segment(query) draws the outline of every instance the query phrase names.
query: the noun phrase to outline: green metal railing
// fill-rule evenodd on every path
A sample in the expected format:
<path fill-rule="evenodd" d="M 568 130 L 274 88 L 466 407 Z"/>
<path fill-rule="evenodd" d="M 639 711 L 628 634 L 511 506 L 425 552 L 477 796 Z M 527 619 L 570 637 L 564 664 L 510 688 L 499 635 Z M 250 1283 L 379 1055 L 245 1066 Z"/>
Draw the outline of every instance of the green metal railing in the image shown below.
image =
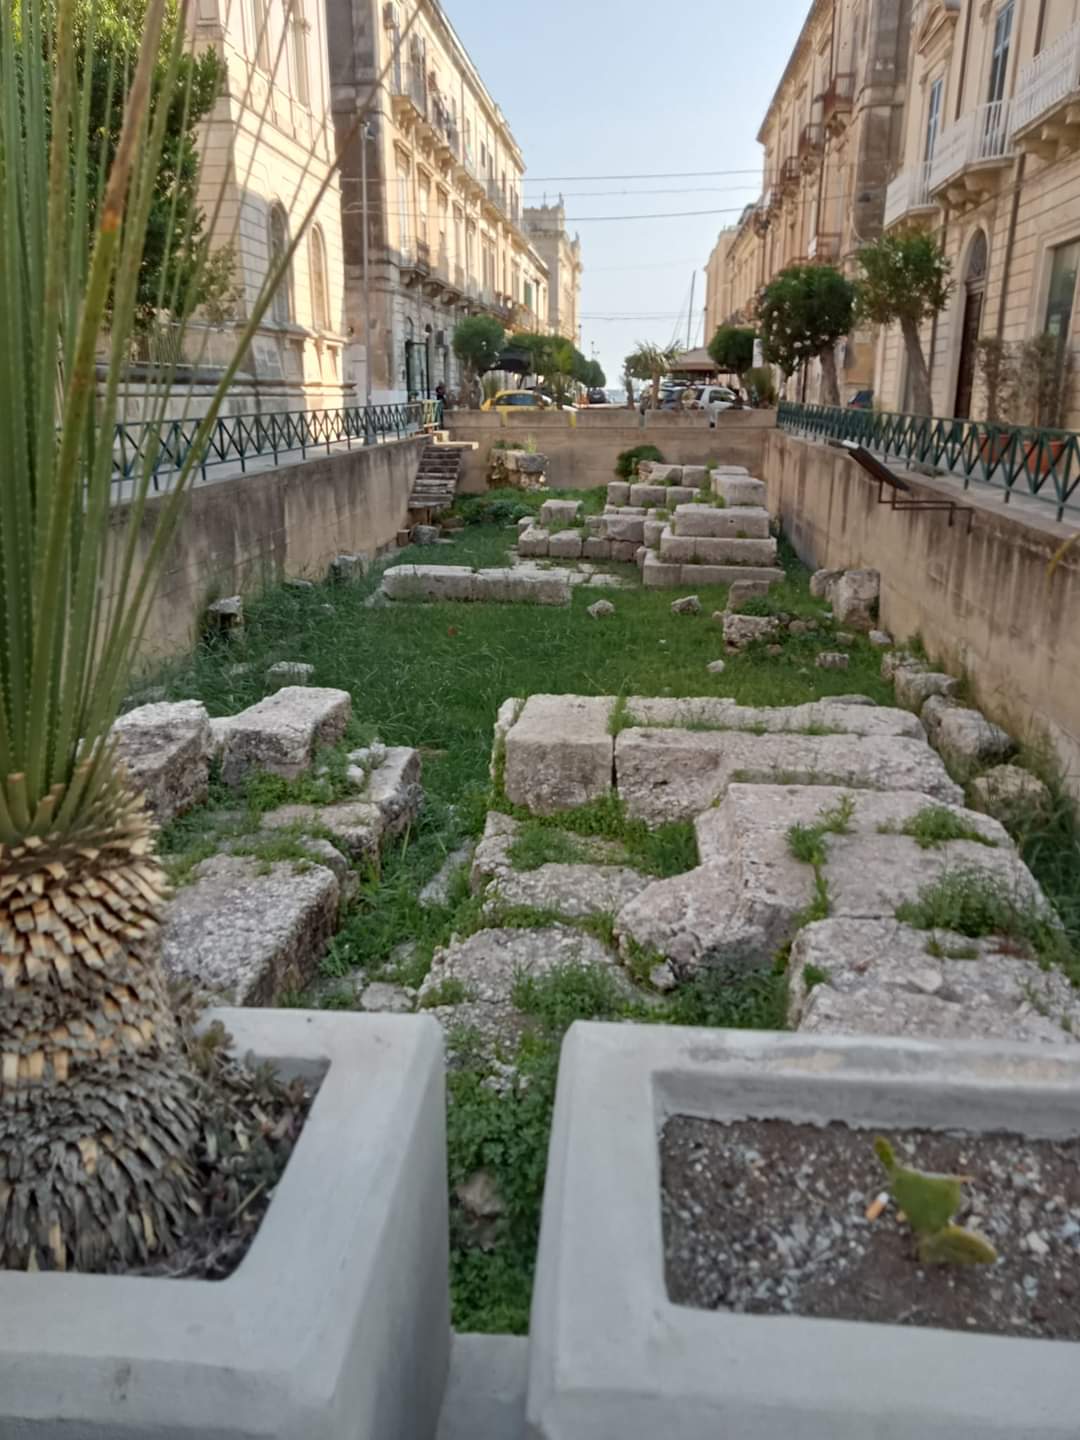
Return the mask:
<path fill-rule="evenodd" d="M 194 464 L 205 481 L 209 470 L 222 465 L 238 465 L 242 474 L 252 461 L 271 461 L 274 466 L 307 458 L 311 451 L 331 453 L 336 445 L 366 445 L 414 434 L 437 422 L 438 401 L 425 400 L 391 404 L 228 416 L 217 418 Z M 152 489 L 166 490 L 196 444 L 201 420 L 194 418 L 118 424 L 114 427 L 113 454 L 113 485 L 119 488 L 141 476 L 147 463 L 151 464 Z"/>
<path fill-rule="evenodd" d="M 932 417 L 781 401 L 778 410 L 778 426 L 813 438 L 853 442 L 888 457 L 938 467 L 963 480 L 965 490 L 973 479 L 1000 489 L 1006 502 L 1015 494 L 1028 496 L 1054 506 L 1059 521 L 1068 509 L 1072 515 L 1080 514 L 1080 436 L 1076 432 L 996 425 L 988 422 Z"/>

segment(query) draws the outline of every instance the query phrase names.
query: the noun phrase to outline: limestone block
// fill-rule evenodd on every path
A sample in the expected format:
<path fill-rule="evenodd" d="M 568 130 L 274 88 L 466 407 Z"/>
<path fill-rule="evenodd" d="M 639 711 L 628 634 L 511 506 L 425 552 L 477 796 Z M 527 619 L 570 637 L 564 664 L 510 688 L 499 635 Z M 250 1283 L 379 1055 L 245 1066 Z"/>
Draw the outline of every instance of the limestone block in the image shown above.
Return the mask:
<path fill-rule="evenodd" d="M 568 529 L 552 534 L 549 544 L 548 555 L 553 558 L 576 559 L 582 556 L 583 539 L 580 531 L 576 529 Z"/>
<path fill-rule="evenodd" d="M 227 785 L 238 785 L 252 772 L 262 770 L 294 779 L 309 768 L 317 746 L 334 744 L 342 737 L 351 714 L 351 698 L 347 692 L 335 689 L 287 686 L 233 717 L 225 737 L 221 776 Z"/>
<path fill-rule="evenodd" d="M 554 531 L 574 525 L 580 515 L 581 503 L 577 501 L 557 499 L 550 499 L 543 502 L 539 514 L 541 527 Z"/>
<path fill-rule="evenodd" d="M 935 694 L 928 697 L 918 713 L 929 742 L 937 748 L 939 736 L 941 718 L 947 710 L 959 707 L 959 702 L 950 696 Z"/>
<path fill-rule="evenodd" d="M 632 483 L 630 489 L 630 503 L 636 506 L 648 507 L 653 506 L 666 506 L 669 502 L 668 488 L 664 485 L 656 483 Z"/>
<path fill-rule="evenodd" d="M 675 507 L 682 504 L 693 503 L 699 500 L 700 492 L 696 485 L 688 483 L 679 486 L 673 485 L 666 487 L 666 498 L 663 503 L 668 508 Z M 704 467 L 683 467 L 684 481 L 689 469 L 704 469 Z M 704 477 L 700 483 L 704 486 Z"/>
<path fill-rule="evenodd" d="M 529 530 L 536 522 L 535 517 L 531 515 L 524 515 L 516 522 L 516 526 L 519 536 L 523 532 Z"/>
<path fill-rule="evenodd" d="M 659 547 L 661 537 L 668 524 L 664 520 L 646 519 L 643 525 L 643 543 L 648 549 L 655 550 Z"/>
<path fill-rule="evenodd" d="M 638 474 L 639 482 L 665 485 L 682 483 L 682 466 L 655 461 L 640 461 L 638 465 Z"/>
<path fill-rule="evenodd" d="M 760 539 L 706 537 L 693 537 L 688 540 L 666 533 L 661 535 L 660 556 L 665 561 L 680 558 L 684 562 L 729 566 L 742 565 L 770 567 L 776 565 L 777 541 L 772 537 Z M 692 553 L 687 557 L 681 548 L 688 543 Z"/>
<path fill-rule="evenodd" d="M 384 572 L 382 586 L 384 593 L 392 600 L 464 601 L 475 599 L 474 573 L 470 567 L 430 565 L 394 565 Z"/>
<path fill-rule="evenodd" d="M 421 783 L 421 755 L 419 750 L 407 747 L 388 747 L 381 762 L 367 773 L 366 782 L 360 792 L 360 800 L 375 806 L 381 815 L 384 840 L 398 837 L 417 820 L 423 803 L 423 791 Z"/>
<path fill-rule="evenodd" d="M 471 598 L 496 603 L 513 603 L 562 606 L 570 604 L 570 581 L 566 570 L 556 571 L 512 569 L 490 569 L 474 572 Z"/>
<path fill-rule="evenodd" d="M 649 588 L 663 588 L 679 586 L 682 582 L 682 566 L 678 564 L 668 564 L 661 562 L 654 552 L 650 551 L 645 560 L 642 570 L 643 584 Z"/>
<path fill-rule="evenodd" d="M 281 806 L 262 815 L 262 827 L 267 830 L 294 829 L 304 831 L 323 831 L 333 836 L 335 841 L 354 862 L 363 861 L 377 866 L 384 832 L 384 821 L 378 805 L 365 800 L 339 802 L 329 805 L 299 804 Z"/>
<path fill-rule="evenodd" d="M 806 926 L 796 937 L 791 953 L 788 1020 L 791 1028 L 812 1033 L 910 1035 L 941 1040 L 1002 1040 L 1027 1043 L 1075 1044 L 1080 1036 L 1080 1008 L 1076 992 L 1058 970 L 1045 971 L 1031 959 L 1001 952 L 1000 943 L 934 932 L 944 957 L 927 954 L 927 934 L 891 919 L 832 918 Z M 808 990 L 804 977 L 807 967 L 825 978 Z M 949 950 L 976 951 L 961 958 L 948 959 Z"/>
<path fill-rule="evenodd" d="M 769 517 L 767 511 L 758 507 L 740 506 L 719 507 L 700 504 L 677 505 L 672 518 L 671 528 L 674 535 L 713 538 L 744 538 L 765 540 L 769 538 Z M 775 554 L 775 540 L 772 547 Z"/>
<path fill-rule="evenodd" d="M 194 867 L 192 882 L 182 887 L 168 906 L 162 933 L 162 964 L 172 979 L 192 981 L 200 992 L 207 992 L 233 1005 L 272 1006 L 284 992 L 302 989 L 313 977 L 336 926 L 339 904 L 339 884 L 334 872 L 320 865 L 272 864 L 268 869 L 252 858 L 218 855 Z"/>
<path fill-rule="evenodd" d="M 1016 745 L 1006 731 L 991 722 L 978 710 L 958 707 L 949 709 L 942 714 L 937 728 L 936 745 L 942 756 L 959 770 L 966 773 L 1005 761 L 1015 753 Z"/>
<path fill-rule="evenodd" d="M 599 515 L 590 515 L 585 518 L 585 525 L 587 533 L 591 537 L 599 537 L 602 529 L 602 517 Z"/>
<path fill-rule="evenodd" d="M 702 585 L 728 585 L 743 579 L 757 580 L 770 585 L 784 580 L 784 571 L 777 567 L 746 565 L 725 565 L 702 563 L 682 566 L 683 583 Z"/>
<path fill-rule="evenodd" d="M 751 780 L 772 785 L 782 778 L 793 784 L 841 786 L 885 790 L 914 790 L 953 804 L 962 801 L 962 789 L 950 779 L 939 756 L 923 741 L 904 737 L 842 734 L 756 734 L 730 730 L 710 731 L 632 727 L 621 731 L 615 742 L 615 770 L 618 793 L 630 814 L 652 824 L 693 818 L 720 799 L 732 782 Z"/>
<path fill-rule="evenodd" d="M 917 712 L 921 710 L 926 700 L 932 696 L 952 697 L 959 688 L 959 681 L 947 674 L 909 667 L 898 668 L 893 676 L 897 702 L 905 707 Z"/>
<path fill-rule="evenodd" d="M 757 580 L 740 580 L 733 583 L 730 587 L 726 607 L 727 611 L 736 614 L 747 601 L 766 597 L 770 587 L 768 582 Z"/>
<path fill-rule="evenodd" d="M 611 540 L 611 560 L 625 563 L 634 563 L 637 550 L 642 542 L 633 540 Z"/>
<path fill-rule="evenodd" d="M 582 543 L 582 558 L 588 560 L 597 560 L 603 561 L 611 559 L 611 540 L 597 536 L 591 536 Z"/>
<path fill-rule="evenodd" d="M 707 485 L 709 474 L 707 465 L 683 465 L 682 470 L 683 486 L 689 488 L 702 488 Z"/>
<path fill-rule="evenodd" d="M 639 570 L 643 569 L 646 557 L 650 552 L 648 547 L 643 544 L 635 551 L 634 561 Z"/>
<path fill-rule="evenodd" d="M 519 535 L 517 545 L 518 554 L 522 556 L 547 556 L 550 534 L 545 528 L 538 526 L 532 526 Z"/>
<path fill-rule="evenodd" d="M 659 543 L 659 556 L 665 564 L 691 564 L 695 558 L 695 540 L 690 537 L 677 536 L 669 523 L 662 528 Z"/>
<path fill-rule="evenodd" d="M 973 780 L 970 787 L 972 807 L 993 817 L 1011 828 L 1020 828 L 1033 821 L 1037 822 L 1048 816 L 1052 807 L 1052 797 L 1046 785 L 1032 773 L 1018 766 L 1005 764 L 993 767 Z"/>
<path fill-rule="evenodd" d="M 265 676 L 266 682 L 271 685 L 302 684 L 310 680 L 315 671 L 315 665 L 303 662 L 281 661 L 269 667 Z"/>
<path fill-rule="evenodd" d="M 767 507 L 767 489 L 764 482 L 744 474 L 722 472 L 713 470 L 713 493 L 722 497 L 728 506 L 748 506 Z"/>
<path fill-rule="evenodd" d="M 615 506 L 627 504 L 629 500 L 630 483 L 621 481 L 617 481 L 608 483 L 607 490 L 608 503 Z"/>
<path fill-rule="evenodd" d="M 603 536 L 612 541 L 631 542 L 635 548 L 643 542 L 644 526 L 645 522 L 643 517 L 618 515 L 604 517 Z"/>
<path fill-rule="evenodd" d="M 819 569 L 811 575 L 809 586 L 811 596 L 815 598 L 830 600 L 832 589 L 845 573 L 842 569 Z"/>
<path fill-rule="evenodd" d="M 497 712 L 493 728 L 493 745 L 489 773 L 493 784 L 500 784 L 500 774 L 505 755 L 505 739 L 508 732 L 520 715 L 525 703 L 524 698 L 512 697 L 504 701 Z"/>
<path fill-rule="evenodd" d="M 608 730 L 615 701 L 610 697 L 531 695 L 517 720 L 505 736 L 505 788 L 508 799 L 542 815 L 575 808 L 609 793 L 612 783 L 613 739 Z"/>
<path fill-rule="evenodd" d="M 848 628 L 867 631 L 876 627 L 880 592 L 880 572 L 868 568 L 847 570 L 831 589 L 830 598 L 837 624 Z"/>
<path fill-rule="evenodd" d="M 208 794 L 209 762 L 213 749 L 212 728 L 205 706 L 195 700 L 173 703 L 164 702 L 142 706 L 128 712 L 117 719 L 110 734 L 117 743 L 117 757 L 126 770 L 134 788 L 144 794 L 148 808 L 158 823 L 164 825 L 206 800 Z"/>
<path fill-rule="evenodd" d="M 418 524 L 413 526 L 411 533 L 412 543 L 419 546 L 428 546 L 435 545 L 440 537 L 440 531 L 437 525 Z"/>
<path fill-rule="evenodd" d="M 850 697 L 835 697 L 788 707 L 744 706 L 728 698 L 707 696 L 679 698 L 630 696 L 626 702 L 626 712 L 634 725 L 665 728 L 682 727 L 704 729 L 757 731 L 775 734 L 828 731 L 856 735 L 894 736 L 922 740 L 922 728 L 918 718 L 899 708 L 855 705 Z"/>
<path fill-rule="evenodd" d="M 781 632 L 781 623 L 777 617 L 769 616 L 758 616 L 724 613 L 722 623 L 725 642 L 729 649 L 740 650 L 752 644 L 773 637 Z"/>
<path fill-rule="evenodd" d="M 594 915 L 615 913 L 652 883 L 649 877 L 625 866 L 578 863 L 548 863 L 526 873 L 509 867 L 489 883 L 484 895 L 484 910 L 486 915 L 497 918 L 501 909 L 525 907 L 550 911 L 566 919 L 581 919 Z"/>

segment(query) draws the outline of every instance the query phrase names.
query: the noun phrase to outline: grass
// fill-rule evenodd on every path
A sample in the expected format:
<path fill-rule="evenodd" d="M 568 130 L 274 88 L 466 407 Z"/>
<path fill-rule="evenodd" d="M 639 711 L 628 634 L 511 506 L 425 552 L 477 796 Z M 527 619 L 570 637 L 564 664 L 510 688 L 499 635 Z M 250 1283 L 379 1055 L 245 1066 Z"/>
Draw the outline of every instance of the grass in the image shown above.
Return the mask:
<path fill-rule="evenodd" d="M 831 906 L 825 869 L 827 858 L 824 837 L 828 834 L 850 834 L 850 821 L 855 806 L 852 795 L 843 795 L 834 807 L 822 809 L 816 822 L 810 826 L 798 823 L 791 826 L 787 833 L 788 848 L 796 859 L 812 866 L 814 874 L 814 897 L 799 918 L 799 926 L 825 919 L 830 913 Z"/>
<path fill-rule="evenodd" d="M 537 817 L 498 796 L 494 797 L 494 805 L 518 819 L 523 827 L 516 843 L 524 847 L 517 851 L 529 860 L 543 853 L 570 853 L 573 836 L 601 838 L 617 842 L 624 847 L 626 864 L 645 873 L 661 877 L 683 873 L 699 864 L 693 822 L 669 822 L 650 830 L 643 820 L 628 816 L 621 798 L 612 791 L 606 796 L 570 811 L 547 817 Z M 534 868 L 548 861 L 541 859 L 522 865 L 512 858 L 512 863 L 523 869 Z M 554 838 L 541 836 L 541 832 L 549 832 Z"/>
<path fill-rule="evenodd" d="M 877 827 L 879 833 L 899 833 L 915 839 L 921 849 L 939 848 L 949 842 L 963 840 L 979 843 L 990 848 L 996 848 L 996 842 L 965 822 L 947 807 L 933 805 L 925 807 L 899 827 L 892 822 L 884 823 Z"/>

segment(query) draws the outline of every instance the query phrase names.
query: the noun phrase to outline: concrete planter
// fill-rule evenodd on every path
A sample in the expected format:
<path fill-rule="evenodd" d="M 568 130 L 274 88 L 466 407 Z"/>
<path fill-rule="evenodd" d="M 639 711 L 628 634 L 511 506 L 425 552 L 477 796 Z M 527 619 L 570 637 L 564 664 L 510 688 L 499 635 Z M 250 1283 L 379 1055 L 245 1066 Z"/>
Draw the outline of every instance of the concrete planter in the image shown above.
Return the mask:
<path fill-rule="evenodd" d="M 0 1272 L 0 1436 L 29 1440 L 364 1440 L 433 1440 L 448 1366 L 449 1322 L 442 1033 L 430 1018 L 229 1009 L 221 1014 L 241 1052 L 275 1064 L 284 1074 L 323 1075 L 320 1091 L 259 1232 L 239 1268 L 224 1282 Z"/>
<path fill-rule="evenodd" d="M 984 1440 L 1063 1440 L 1076 1435 L 1080 1405 L 1080 1344 L 795 1317 L 715 1313 L 676 1306 L 666 1298 L 661 1221 L 658 1132 L 676 1113 L 716 1119 L 782 1118 L 805 1123 L 845 1122 L 858 1128 L 948 1127 L 1062 1139 L 1080 1132 L 1080 1057 L 1058 1047 L 1006 1047 L 717 1031 L 577 1024 L 564 1045 L 551 1143 L 530 1334 L 529 1437 L 547 1440 L 695 1440 L 712 1435 L 746 1440 Z"/>

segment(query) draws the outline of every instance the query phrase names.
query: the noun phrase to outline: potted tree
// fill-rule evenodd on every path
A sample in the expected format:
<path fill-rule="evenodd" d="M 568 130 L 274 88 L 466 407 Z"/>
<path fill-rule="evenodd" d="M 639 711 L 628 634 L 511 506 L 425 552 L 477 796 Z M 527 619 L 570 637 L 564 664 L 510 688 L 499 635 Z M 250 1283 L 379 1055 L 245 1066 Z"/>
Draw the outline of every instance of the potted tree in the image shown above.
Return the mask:
<path fill-rule="evenodd" d="M 1017 401 L 1018 370 L 1015 349 L 1011 344 L 994 335 L 979 339 L 977 343 L 977 367 L 983 385 L 985 398 L 986 422 L 990 429 L 979 441 L 980 455 L 984 462 L 988 477 L 1007 452 L 1014 439 L 1010 430 L 1003 433 L 997 427 L 1012 425 Z"/>
<path fill-rule="evenodd" d="M 1019 401 L 1029 424 L 1041 430 L 1063 430 L 1067 412 L 1073 367 L 1073 356 L 1070 346 L 1057 335 L 1044 334 L 1024 341 L 1020 347 L 1018 363 L 1018 387 Z M 1069 442 L 1065 436 L 1037 436 L 1025 442 L 1024 463 L 1040 476 L 1044 476 L 1056 468 Z"/>

